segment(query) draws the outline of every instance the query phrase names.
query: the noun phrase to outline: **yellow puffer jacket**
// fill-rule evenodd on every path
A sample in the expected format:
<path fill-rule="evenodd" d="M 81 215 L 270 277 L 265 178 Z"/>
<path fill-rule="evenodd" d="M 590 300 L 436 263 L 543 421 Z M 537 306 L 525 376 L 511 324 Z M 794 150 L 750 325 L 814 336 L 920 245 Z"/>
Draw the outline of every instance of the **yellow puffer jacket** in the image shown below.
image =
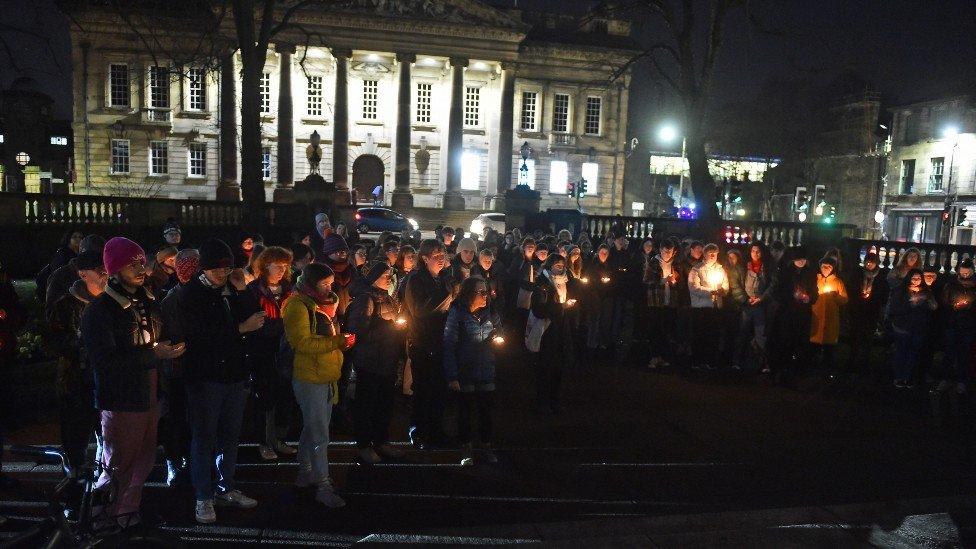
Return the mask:
<path fill-rule="evenodd" d="M 294 351 L 294 359 L 293 374 L 294 378 L 307 383 L 324 384 L 335 384 L 340 379 L 343 360 L 342 349 L 345 343 L 344 337 L 338 334 L 329 336 L 316 335 L 315 312 L 315 302 L 309 297 L 296 292 L 287 301 L 282 310 L 282 314 L 286 338 Z M 336 332 L 335 326 L 331 331 Z"/>

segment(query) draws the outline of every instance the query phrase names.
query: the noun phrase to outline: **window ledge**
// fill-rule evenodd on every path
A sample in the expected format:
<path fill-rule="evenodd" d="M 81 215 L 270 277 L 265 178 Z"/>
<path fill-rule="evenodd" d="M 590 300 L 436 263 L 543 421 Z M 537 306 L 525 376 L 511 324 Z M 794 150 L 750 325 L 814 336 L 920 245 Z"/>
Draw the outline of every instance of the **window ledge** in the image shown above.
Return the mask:
<path fill-rule="evenodd" d="M 110 172 L 108 177 L 120 178 L 129 177 L 131 176 L 131 172 L 118 173 L 114 172 Z"/>
<path fill-rule="evenodd" d="M 413 124 L 411 127 L 412 131 L 418 131 L 437 132 L 437 126 L 429 124 Z"/>
<path fill-rule="evenodd" d="M 185 179 L 185 183 L 188 184 L 199 185 L 208 183 L 206 176 L 187 176 Z"/>
<path fill-rule="evenodd" d="M 463 135 L 482 135 L 482 137 L 486 133 L 484 129 L 476 128 L 463 128 Z"/>
<path fill-rule="evenodd" d="M 167 174 L 148 174 L 146 179 L 158 180 L 156 181 L 165 180 L 169 180 L 171 175 Z"/>
<path fill-rule="evenodd" d="M 212 113 L 208 111 L 191 111 L 185 110 L 177 113 L 175 115 L 176 118 L 190 119 L 206 119 L 211 117 Z"/>
<path fill-rule="evenodd" d="M 260 118 L 262 122 L 271 122 L 275 121 L 275 115 L 265 113 L 260 115 Z"/>
<path fill-rule="evenodd" d="M 357 125 L 370 126 L 383 126 L 385 122 L 378 120 L 369 120 L 361 119 L 356 122 Z"/>
<path fill-rule="evenodd" d="M 313 117 L 305 117 L 300 119 L 301 123 L 305 125 L 319 125 L 324 126 L 329 124 L 328 120 L 323 118 Z"/>

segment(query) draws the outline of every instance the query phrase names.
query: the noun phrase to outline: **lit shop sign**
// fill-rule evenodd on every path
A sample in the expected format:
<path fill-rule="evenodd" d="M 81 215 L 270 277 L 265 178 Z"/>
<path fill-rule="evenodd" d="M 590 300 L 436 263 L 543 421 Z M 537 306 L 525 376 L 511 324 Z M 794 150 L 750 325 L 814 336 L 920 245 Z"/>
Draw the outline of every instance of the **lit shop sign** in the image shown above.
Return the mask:
<path fill-rule="evenodd" d="M 66 146 L 68 143 L 68 138 L 64 136 L 52 136 L 50 139 L 50 145 Z"/>

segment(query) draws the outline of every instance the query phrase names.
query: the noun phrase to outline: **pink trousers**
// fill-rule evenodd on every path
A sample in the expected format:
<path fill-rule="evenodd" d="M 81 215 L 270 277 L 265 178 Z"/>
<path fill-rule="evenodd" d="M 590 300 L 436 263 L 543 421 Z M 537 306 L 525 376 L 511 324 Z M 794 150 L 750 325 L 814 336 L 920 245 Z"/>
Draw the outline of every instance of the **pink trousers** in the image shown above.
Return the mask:
<path fill-rule="evenodd" d="M 151 408 L 144 412 L 125 412 L 101 411 L 101 427 L 104 440 L 103 460 L 104 470 L 95 485 L 95 489 L 109 489 L 112 494 L 112 504 L 106 509 L 108 516 L 115 516 L 131 514 L 139 511 L 143 486 L 154 466 L 157 443 L 158 410 L 155 403 L 156 385 L 155 370 L 151 374 Z"/>

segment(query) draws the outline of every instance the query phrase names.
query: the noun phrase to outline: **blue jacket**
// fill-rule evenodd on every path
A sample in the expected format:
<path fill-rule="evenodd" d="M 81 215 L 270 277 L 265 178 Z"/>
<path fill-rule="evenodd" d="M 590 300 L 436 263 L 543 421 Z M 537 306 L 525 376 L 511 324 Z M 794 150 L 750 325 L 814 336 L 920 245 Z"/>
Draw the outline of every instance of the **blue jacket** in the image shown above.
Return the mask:
<path fill-rule="evenodd" d="M 450 307 L 443 337 L 444 358 L 443 363 L 445 377 L 448 382 L 458 381 L 465 392 L 477 390 L 490 391 L 495 390 L 495 360 L 492 339 L 500 327 L 500 317 L 492 307 L 487 307 L 474 314 L 458 302 Z"/>

